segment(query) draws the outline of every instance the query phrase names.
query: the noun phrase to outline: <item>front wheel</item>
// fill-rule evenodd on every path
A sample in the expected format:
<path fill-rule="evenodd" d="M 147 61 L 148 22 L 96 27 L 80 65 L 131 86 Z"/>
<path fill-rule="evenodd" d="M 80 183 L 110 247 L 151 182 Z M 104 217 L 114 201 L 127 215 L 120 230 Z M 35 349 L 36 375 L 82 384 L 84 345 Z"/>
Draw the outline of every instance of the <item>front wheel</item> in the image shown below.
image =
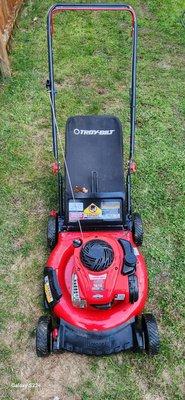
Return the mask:
<path fill-rule="evenodd" d="M 160 342 L 158 329 L 156 320 L 153 314 L 151 314 L 147 313 L 149 314 L 144 314 L 143 313 L 141 323 L 142 321 L 142 328 L 144 336 L 144 341 L 145 345 L 144 345 L 146 353 L 151 356 L 155 355 L 159 353 Z"/>

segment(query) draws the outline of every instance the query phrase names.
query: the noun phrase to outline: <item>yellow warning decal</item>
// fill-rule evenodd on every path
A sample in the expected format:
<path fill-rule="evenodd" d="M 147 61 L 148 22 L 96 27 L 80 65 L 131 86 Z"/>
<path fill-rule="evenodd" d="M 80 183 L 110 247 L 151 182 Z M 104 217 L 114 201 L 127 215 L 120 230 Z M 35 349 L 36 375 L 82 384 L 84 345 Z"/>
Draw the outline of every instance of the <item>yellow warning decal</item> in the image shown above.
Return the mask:
<path fill-rule="evenodd" d="M 44 287 L 46 298 L 48 303 L 51 303 L 53 300 L 53 298 L 50 287 L 49 282 L 48 276 L 45 276 L 45 282 Z"/>
<path fill-rule="evenodd" d="M 102 211 L 98 206 L 93 203 L 91 203 L 84 211 L 84 216 L 97 217 L 101 216 L 102 215 Z"/>

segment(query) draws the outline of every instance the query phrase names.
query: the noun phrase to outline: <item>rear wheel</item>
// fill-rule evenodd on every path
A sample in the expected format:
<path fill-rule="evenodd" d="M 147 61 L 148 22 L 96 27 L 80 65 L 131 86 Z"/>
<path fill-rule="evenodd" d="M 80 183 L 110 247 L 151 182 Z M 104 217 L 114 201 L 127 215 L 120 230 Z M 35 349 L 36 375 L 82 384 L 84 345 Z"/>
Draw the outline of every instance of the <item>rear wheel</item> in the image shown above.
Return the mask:
<path fill-rule="evenodd" d="M 142 328 L 144 335 L 145 349 L 146 353 L 150 355 L 154 355 L 158 354 L 159 350 L 160 342 L 159 338 L 159 334 L 156 320 L 153 314 L 143 314 L 142 317 Z"/>
<path fill-rule="evenodd" d="M 139 213 L 133 213 L 133 214 L 132 218 L 133 222 L 132 228 L 133 236 L 134 241 L 137 246 L 141 246 L 143 241 L 143 226 L 141 217 Z"/>
<path fill-rule="evenodd" d="M 51 336 L 51 317 L 45 316 L 41 316 L 39 319 L 36 331 L 36 352 L 38 357 L 43 357 L 48 356 L 50 352 Z"/>
<path fill-rule="evenodd" d="M 58 224 L 58 220 L 57 216 L 49 216 L 48 220 L 47 235 L 47 241 L 48 247 L 51 251 L 54 248 L 57 242 Z"/>

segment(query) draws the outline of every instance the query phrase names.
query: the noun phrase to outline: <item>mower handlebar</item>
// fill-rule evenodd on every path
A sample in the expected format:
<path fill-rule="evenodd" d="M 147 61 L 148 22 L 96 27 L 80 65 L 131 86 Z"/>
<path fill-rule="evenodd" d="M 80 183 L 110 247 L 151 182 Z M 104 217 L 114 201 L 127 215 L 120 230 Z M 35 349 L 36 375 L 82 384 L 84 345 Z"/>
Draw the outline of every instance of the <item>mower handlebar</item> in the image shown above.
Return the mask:
<path fill-rule="evenodd" d="M 52 35 L 53 29 L 53 16 L 58 13 L 66 11 L 127 11 L 131 13 L 132 17 L 132 27 L 134 30 L 134 24 L 136 24 L 136 14 L 134 10 L 130 5 L 126 4 L 96 4 L 90 3 L 92 4 L 72 4 L 68 3 L 62 4 L 59 3 L 54 5 L 49 9 L 48 14 L 48 21 L 50 25 L 51 33 Z"/>
<path fill-rule="evenodd" d="M 131 166 L 134 158 L 135 138 L 136 112 L 136 72 L 137 54 L 136 56 L 137 48 L 137 21 L 136 14 L 134 10 L 130 5 L 126 4 L 100 4 L 96 3 L 84 4 L 59 3 L 54 5 L 48 10 L 47 21 L 48 54 L 49 74 L 48 86 L 50 91 L 50 96 L 52 105 L 51 109 L 52 119 L 53 150 L 55 159 L 58 161 L 58 151 L 57 138 L 56 119 L 55 96 L 54 76 L 53 53 L 52 41 L 53 31 L 53 18 L 55 14 L 60 13 L 66 11 L 126 11 L 130 13 L 132 18 L 132 60 L 131 83 L 130 110 L 130 152 L 127 177 L 128 207 L 129 214 L 130 214 L 131 204 L 130 196 L 131 190 L 131 181 L 130 177 L 131 171 Z"/>

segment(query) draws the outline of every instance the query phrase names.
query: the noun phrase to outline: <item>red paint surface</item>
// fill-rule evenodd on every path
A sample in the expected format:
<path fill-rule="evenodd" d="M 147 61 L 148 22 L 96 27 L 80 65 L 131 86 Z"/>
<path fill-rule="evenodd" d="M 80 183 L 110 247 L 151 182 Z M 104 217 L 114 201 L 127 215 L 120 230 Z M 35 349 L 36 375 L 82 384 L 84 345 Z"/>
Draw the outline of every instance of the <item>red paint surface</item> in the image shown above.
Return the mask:
<path fill-rule="evenodd" d="M 52 165 L 52 172 L 55 176 L 59 171 L 59 164 L 56 162 L 55 161 Z"/>
<path fill-rule="evenodd" d="M 131 173 L 135 173 L 137 170 L 137 166 L 135 162 L 133 160 L 130 164 L 130 169 Z"/>
<path fill-rule="evenodd" d="M 56 217 L 58 213 L 57 212 L 56 210 L 51 210 L 49 214 L 51 216 Z"/>
<path fill-rule="evenodd" d="M 107 297 L 109 296 L 112 288 L 116 287 L 116 292 L 122 290 L 125 294 L 125 301 L 117 301 L 111 309 L 105 310 L 100 310 L 90 306 L 86 308 L 82 309 L 74 307 L 71 300 L 71 278 L 72 272 L 76 267 L 81 268 L 78 272 L 84 281 L 84 287 L 87 287 L 87 293 L 79 293 L 87 297 L 90 302 L 91 293 L 88 293 L 88 285 L 86 285 L 87 273 L 93 274 L 83 266 L 79 260 L 79 254 L 80 248 L 74 248 L 73 244 L 73 240 L 80 237 L 79 232 L 67 232 L 59 233 L 58 238 L 58 243 L 48 258 L 47 266 L 55 269 L 56 271 L 63 295 L 58 303 L 54 306 L 53 311 L 56 316 L 63 319 L 69 323 L 83 329 L 94 331 L 110 329 L 124 323 L 133 317 L 140 314 L 144 307 L 147 298 L 148 284 L 148 279 L 146 265 L 143 256 L 139 253 L 137 260 L 136 274 L 138 278 L 139 292 L 139 300 L 133 304 L 129 304 L 128 277 L 120 274 L 120 270 L 122 265 L 123 256 L 123 252 L 117 240 L 119 237 L 130 241 L 135 248 L 136 248 L 130 231 L 87 232 L 83 232 L 83 243 L 93 239 L 101 239 L 109 242 L 114 247 L 115 258 L 111 266 L 106 270 L 95 274 L 103 274 L 110 270 L 110 278 L 107 284 Z M 85 275 L 83 269 L 86 270 Z M 116 268 L 118 268 L 114 274 Z"/>
<path fill-rule="evenodd" d="M 53 339 L 56 339 L 58 336 L 58 329 L 56 328 L 55 327 L 52 331 L 52 335 Z"/>

